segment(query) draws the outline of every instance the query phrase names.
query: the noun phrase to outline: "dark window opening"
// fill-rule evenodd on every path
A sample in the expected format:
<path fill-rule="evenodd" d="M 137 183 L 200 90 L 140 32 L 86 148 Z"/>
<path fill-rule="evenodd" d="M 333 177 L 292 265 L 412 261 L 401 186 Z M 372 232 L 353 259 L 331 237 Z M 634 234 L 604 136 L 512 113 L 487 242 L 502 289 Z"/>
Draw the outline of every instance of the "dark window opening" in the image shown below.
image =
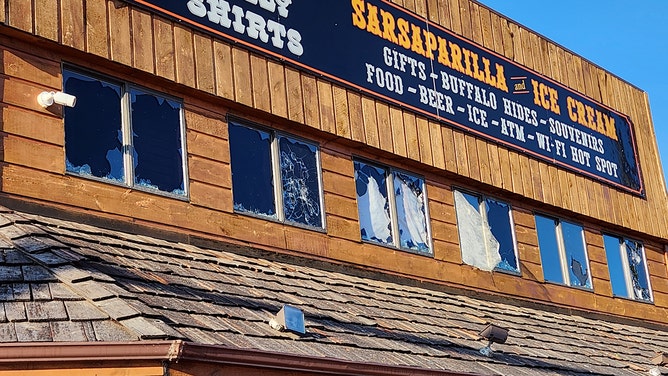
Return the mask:
<path fill-rule="evenodd" d="M 66 172 L 112 181 L 139 188 L 182 196 L 186 196 L 185 161 L 183 138 L 182 106 L 178 101 L 133 87 L 126 83 L 98 78 L 66 69 L 63 73 L 63 85 L 65 92 L 77 96 L 76 107 L 64 109 L 65 131 Z"/>
<path fill-rule="evenodd" d="M 323 228 L 322 197 L 319 151 L 318 147 L 314 144 L 270 131 L 255 128 L 230 121 L 229 132 L 234 206 L 235 211 L 314 228 Z"/>
<path fill-rule="evenodd" d="M 583 228 L 581 226 L 554 218 L 536 215 L 536 227 L 544 277 L 547 281 L 591 289 L 592 287 L 589 265 L 586 251 Z"/>
<path fill-rule="evenodd" d="M 424 179 L 399 171 L 385 167 L 375 166 L 358 160 L 354 161 L 355 177 L 361 238 L 364 240 L 426 254 L 431 254 L 431 249 Z"/>
<path fill-rule="evenodd" d="M 647 263 L 643 244 L 637 241 L 617 237 L 609 235 L 603 235 L 605 249 L 613 295 L 651 302 L 652 296 L 647 268 Z"/>

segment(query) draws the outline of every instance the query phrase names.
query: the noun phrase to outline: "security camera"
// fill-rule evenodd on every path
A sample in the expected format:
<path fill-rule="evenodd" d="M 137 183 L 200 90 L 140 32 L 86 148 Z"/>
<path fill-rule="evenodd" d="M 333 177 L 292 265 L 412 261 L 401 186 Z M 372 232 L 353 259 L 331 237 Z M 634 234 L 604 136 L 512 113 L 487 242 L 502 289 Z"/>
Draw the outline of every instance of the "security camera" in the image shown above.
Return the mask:
<path fill-rule="evenodd" d="M 72 95 L 62 92 L 55 92 L 53 95 L 53 99 L 55 103 L 65 106 L 70 107 L 74 107 L 76 103 L 76 96 Z"/>
<path fill-rule="evenodd" d="M 37 98 L 38 103 L 43 107 L 46 108 L 54 104 L 54 103 L 69 107 L 74 107 L 76 103 L 76 96 L 72 95 L 62 92 L 46 92 L 46 91 L 39 94 Z"/>

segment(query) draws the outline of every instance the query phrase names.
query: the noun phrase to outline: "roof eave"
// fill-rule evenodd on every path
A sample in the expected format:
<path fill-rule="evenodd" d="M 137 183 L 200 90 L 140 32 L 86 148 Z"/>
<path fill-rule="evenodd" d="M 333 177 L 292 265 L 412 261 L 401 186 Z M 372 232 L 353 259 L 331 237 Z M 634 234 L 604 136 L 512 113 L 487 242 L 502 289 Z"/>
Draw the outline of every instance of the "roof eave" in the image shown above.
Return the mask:
<path fill-rule="evenodd" d="M 52 342 L 8 343 L 0 344 L 0 364 L 24 362 L 37 363 L 45 363 L 101 361 L 158 361 L 172 363 L 194 362 L 232 365 L 307 372 L 328 375 L 390 376 L 473 376 L 477 374 L 437 370 L 431 370 L 414 367 L 383 365 L 378 363 L 356 362 L 328 358 L 305 356 L 248 349 L 237 349 L 214 345 L 205 345 L 177 340 L 167 341 L 106 342 Z"/>
<path fill-rule="evenodd" d="M 64 362 L 138 360 L 155 360 L 160 361 L 178 359 L 178 353 L 182 347 L 182 341 L 175 340 L 171 341 L 104 342 L 34 342 L 0 343 L 0 364 L 22 362 Z"/>
<path fill-rule="evenodd" d="M 355 362 L 329 358 L 305 356 L 256 350 L 238 349 L 184 342 L 178 360 L 200 361 L 210 363 L 257 367 L 295 371 L 301 371 L 329 375 L 387 376 L 474 376 L 479 374 L 457 372 L 441 370 L 434 370 L 404 366 L 394 366 L 368 362 Z"/>

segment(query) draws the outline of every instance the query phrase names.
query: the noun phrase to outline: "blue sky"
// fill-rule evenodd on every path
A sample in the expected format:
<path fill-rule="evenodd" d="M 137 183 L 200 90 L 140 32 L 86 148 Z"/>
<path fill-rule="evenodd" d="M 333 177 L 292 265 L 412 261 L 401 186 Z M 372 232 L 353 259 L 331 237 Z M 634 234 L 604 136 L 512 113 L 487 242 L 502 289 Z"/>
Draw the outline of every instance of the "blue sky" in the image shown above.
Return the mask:
<path fill-rule="evenodd" d="M 525 0 L 478 0 L 479 2 L 561 45 L 647 92 L 649 96 L 653 122 L 664 171 L 664 179 L 668 168 L 668 71 L 668 16 L 668 0 L 642 0 L 638 1 L 618 0 L 569 0 L 547 1 Z M 646 180 L 660 177 L 644 175 Z"/>

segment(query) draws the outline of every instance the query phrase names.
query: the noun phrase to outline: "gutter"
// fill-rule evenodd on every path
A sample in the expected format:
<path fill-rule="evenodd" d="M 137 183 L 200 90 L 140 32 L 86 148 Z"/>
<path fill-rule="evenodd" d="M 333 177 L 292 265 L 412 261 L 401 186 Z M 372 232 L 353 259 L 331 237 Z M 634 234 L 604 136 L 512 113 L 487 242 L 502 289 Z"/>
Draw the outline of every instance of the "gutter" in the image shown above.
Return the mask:
<path fill-rule="evenodd" d="M 194 363 L 207 364 L 212 366 L 231 365 L 261 368 L 266 371 L 275 370 L 302 372 L 309 374 L 359 376 L 478 376 L 479 374 L 427 369 L 412 367 L 357 362 L 327 358 L 296 355 L 247 349 L 238 349 L 212 345 L 204 345 L 178 340 L 168 341 L 107 342 L 54 342 L 6 343 L 0 344 L 0 365 L 20 362 L 43 363 L 112 361 L 159 361 L 165 363 L 169 369 L 177 367 L 182 370 L 186 370 Z"/>
<path fill-rule="evenodd" d="M 143 360 L 170 361 L 178 358 L 178 352 L 182 347 L 182 341 L 144 341 L 140 342 L 60 342 L 4 343 L 0 344 L 0 365 L 9 363 L 24 362 L 36 363 L 49 362 L 63 362 L 76 361 L 81 362 Z"/>

